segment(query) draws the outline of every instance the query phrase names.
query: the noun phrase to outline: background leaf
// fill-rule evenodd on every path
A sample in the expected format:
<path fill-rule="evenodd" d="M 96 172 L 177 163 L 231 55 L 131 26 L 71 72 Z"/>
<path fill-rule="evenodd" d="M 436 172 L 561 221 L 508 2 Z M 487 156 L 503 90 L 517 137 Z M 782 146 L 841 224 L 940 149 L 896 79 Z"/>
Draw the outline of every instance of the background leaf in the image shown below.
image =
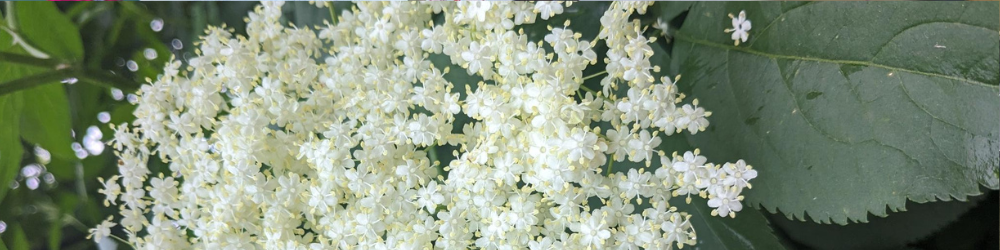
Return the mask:
<path fill-rule="evenodd" d="M 24 103 L 21 119 L 21 135 L 25 140 L 37 144 L 48 151 L 54 156 L 69 160 L 76 159 L 71 147 L 72 140 L 69 107 L 65 90 L 62 84 L 47 84 L 22 91 Z"/>
<path fill-rule="evenodd" d="M 761 175 L 746 195 L 748 203 L 787 213 L 788 217 L 804 218 L 807 213 L 816 222 L 846 224 L 849 220 L 866 222 L 868 212 L 885 217 L 887 204 L 893 212 L 902 209 L 907 198 L 917 202 L 958 199 L 980 194 L 979 185 L 998 189 L 997 168 L 1000 163 L 997 138 L 1000 132 L 1000 105 L 997 101 L 997 67 L 1000 57 L 996 3 L 932 3 L 908 4 L 900 2 L 808 3 L 775 2 L 771 3 L 697 3 L 675 39 L 673 63 L 685 77 L 679 85 L 701 100 L 702 106 L 713 112 L 709 132 L 689 137 L 693 144 L 718 161 L 732 161 L 742 158 L 757 168 Z M 749 41 L 736 48 L 724 30 L 732 25 L 726 13 L 737 13 L 744 9 L 754 25 Z"/>
<path fill-rule="evenodd" d="M 978 195 L 966 202 L 955 201 L 922 203 L 907 202 L 907 211 L 890 213 L 886 218 L 873 218 L 869 223 L 858 223 L 846 225 L 826 224 L 818 224 L 806 221 L 794 221 L 776 216 L 772 220 L 775 224 L 784 229 L 789 238 L 812 249 L 883 249 L 898 248 L 928 236 L 954 221 L 974 207 L 986 197 Z M 971 239 L 969 243 L 975 244 Z"/>
<path fill-rule="evenodd" d="M 16 13 L 17 23 L 17 29 L 30 44 L 54 57 L 72 61 L 83 59 L 83 47 L 79 32 L 73 22 L 59 10 L 53 2 L 37 2 L 35 3 L 16 3 L 14 8 Z"/>
<path fill-rule="evenodd" d="M 10 182 L 14 180 L 19 171 L 23 150 L 19 136 L 19 123 L 18 125 L 21 107 L 21 97 L 19 93 L 14 93 L 0 97 L 0 204 L 10 188 Z"/>
<path fill-rule="evenodd" d="M 679 197 L 672 200 L 671 206 L 676 206 L 678 210 L 692 214 L 691 221 L 692 225 L 696 230 L 698 238 L 694 249 L 753 249 L 772 250 L 785 249 L 774 233 L 768 221 L 761 212 L 752 207 L 746 206 L 739 212 L 735 218 L 711 216 L 712 208 L 708 207 L 706 199 L 694 197 L 691 204 L 687 204 Z"/>
<path fill-rule="evenodd" d="M 4 234 L 4 242 L 8 244 L 7 247 L 11 250 L 26 250 L 30 249 L 30 244 L 24 231 L 19 224 L 9 224 L 7 230 Z"/>
<path fill-rule="evenodd" d="M 23 105 L 20 91 L 11 94 L 0 96 L 0 203 L 2 203 L 4 197 L 9 190 L 9 186 L 18 173 L 23 153 L 23 149 L 20 138 L 20 126 L 21 112 Z M 15 79 L 20 76 L 19 68 L 6 66 L 0 68 L 0 83 Z M 12 37 L 6 32 L 0 32 L 0 51 L 8 52 L 14 49 L 21 49 L 11 45 Z"/>

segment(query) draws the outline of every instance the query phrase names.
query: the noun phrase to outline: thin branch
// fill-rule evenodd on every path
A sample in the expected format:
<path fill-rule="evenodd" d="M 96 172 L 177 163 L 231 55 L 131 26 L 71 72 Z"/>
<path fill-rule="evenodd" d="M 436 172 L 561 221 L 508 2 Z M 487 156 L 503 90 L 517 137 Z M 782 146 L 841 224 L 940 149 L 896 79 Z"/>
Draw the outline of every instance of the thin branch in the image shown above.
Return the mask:
<path fill-rule="evenodd" d="M 605 70 L 585 77 L 581 80 L 585 81 L 595 77 L 603 75 L 609 73 Z"/>
<path fill-rule="evenodd" d="M 107 87 L 116 88 L 120 89 L 126 93 L 131 92 L 138 90 L 141 85 L 135 82 L 113 74 L 97 71 L 93 71 L 89 72 L 84 72 L 78 76 L 82 80 L 94 84 Z"/>
<path fill-rule="evenodd" d="M 29 76 L 9 81 L 4 83 L 0 83 L 0 96 L 6 95 L 14 92 L 39 86 L 46 84 L 59 82 L 64 79 L 72 77 L 74 71 L 67 69 L 61 69 L 63 70 L 58 70 Z"/>
<path fill-rule="evenodd" d="M 613 168 L 613 164 L 615 161 L 613 153 L 611 158 L 610 156 L 608 159 L 608 162 L 609 160 L 607 171 L 606 176 L 610 176 L 612 173 Z"/>
<path fill-rule="evenodd" d="M 131 247 L 133 249 L 137 249 L 134 245 L 127 241 L 115 235 L 111 234 L 108 235 L 108 236 Z"/>
<path fill-rule="evenodd" d="M 62 63 L 57 60 L 49 59 L 44 59 L 36 58 L 31 56 L 11 53 L 5 52 L 0 52 L 0 61 L 9 62 L 31 66 L 33 66 L 51 69 L 56 69 L 68 67 L 70 65 Z"/>

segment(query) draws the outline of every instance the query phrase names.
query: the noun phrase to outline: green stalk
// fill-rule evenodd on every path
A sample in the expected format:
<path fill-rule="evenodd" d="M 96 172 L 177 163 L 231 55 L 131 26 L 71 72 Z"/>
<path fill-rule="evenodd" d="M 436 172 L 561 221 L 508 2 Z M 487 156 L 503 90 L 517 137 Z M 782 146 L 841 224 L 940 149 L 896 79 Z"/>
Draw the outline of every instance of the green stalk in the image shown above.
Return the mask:
<path fill-rule="evenodd" d="M 67 65 L 56 60 L 50 59 L 44 59 L 36 58 L 31 56 L 11 53 L 5 52 L 0 52 L 0 61 L 9 62 L 31 66 L 46 68 L 51 69 L 55 69 L 67 67 Z"/>
<path fill-rule="evenodd" d="M 64 79 L 69 78 L 73 75 L 74 71 L 67 69 L 60 70 L 57 70 L 53 72 L 46 72 L 17 79 L 2 83 L 0 83 L 0 96 L 6 95 L 14 92 L 39 86 L 46 84 L 58 82 Z"/>

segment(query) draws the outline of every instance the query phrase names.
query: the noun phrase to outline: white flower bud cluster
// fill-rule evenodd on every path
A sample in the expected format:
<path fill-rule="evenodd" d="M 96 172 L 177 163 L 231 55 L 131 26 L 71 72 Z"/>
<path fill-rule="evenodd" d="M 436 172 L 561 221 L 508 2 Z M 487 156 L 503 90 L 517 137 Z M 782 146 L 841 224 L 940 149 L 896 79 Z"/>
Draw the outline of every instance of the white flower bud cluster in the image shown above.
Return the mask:
<path fill-rule="evenodd" d="M 94 230 L 96 240 L 109 234 L 107 229 L 119 223 L 126 230 L 129 243 L 141 249 L 321 249 L 338 248 L 389 249 L 467 248 L 502 249 L 625 248 L 667 249 L 696 243 L 689 215 L 668 204 L 670 197 L 698 195 L 707 198 L 715 216 L 733 216 L 742 209 L 740 192 L 757 173 L 744 163 L 710 164 L 697 151 L 669 156 L 658 150 L 660 133 L 704 131 L 709 114 L 694 103 L 679 105 L 684 98 L 670 78 L 654 79 L 649 60 L 653 53 L 638 21 L 628 19 L 635 12 L 643 14 L 649 2 L 614 3 L 601 20 L 601 36 L 608 46 L 607 71 L 600 93 L 583 88 L 583 70 L 600 59 L 593 49 L 597 41 L 585 41 L 566 24 L 552 28 L 542 41 L 531 41 L 518 26 L 557 16 L 565 10 L 563 3 L 489 2 L 361 2 L 341 13 L 338 22 L 316 29 L 280 26 L 281 2 L 266 2 L 247 17 L 247 36 L 235 36 L 224 27 L 209 29 L 189 67 L 181 70 L 179 61 L 168 64 L 162 77 L 140 89 L 134 124 L 117 126 L 112 145 L 119 157 L 120 174 L 103 181 L 107 203 L 121 206 L 120 220 L 110 219 Z M 443 76 L 450 71 L 429 63 L 431 54 L 440 54 L 468 73 L 482 77 L 483 82 L 451 82 Z M 663 163 L 653 174 L 644 168 L 609 175 L 601 166 L 610 163 L 608 156 L 617 161 Z M 456 160 L 440 163 L 430 151 L 452 144 Z M 167 163 L 170 170 L 153 177 L 146 163 L 154 156 Z M 471 123 L 455 127 L 456 116 L 472 117 Z M 627 96 L 619 98 L 613 93 L 627 86 Z M 468 87 L 465 93 L 452 92 L 456 84 Z M 597 123 L 611 123 L 614 128 L 602 131 Z M 639 212 L 632 203 L 653 205 Z"/>

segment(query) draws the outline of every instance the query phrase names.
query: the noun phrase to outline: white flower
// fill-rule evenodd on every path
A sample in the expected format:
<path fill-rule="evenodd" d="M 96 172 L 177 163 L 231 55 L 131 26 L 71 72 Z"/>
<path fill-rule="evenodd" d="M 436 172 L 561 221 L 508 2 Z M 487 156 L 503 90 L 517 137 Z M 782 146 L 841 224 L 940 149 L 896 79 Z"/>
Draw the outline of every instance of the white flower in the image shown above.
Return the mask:
<path fill-rule="evenodd" d="M 748 38 L 751 27 L 751 21 L 746 18 L 746 12 L 741 10 L 738 16 L 734 17 L 731 13 L 728 15 L 732 20 L 733 28 L 723 30 L 727 33 L 732 32 L 731 39 L 734 40 L 734 45 L 738 46 L 742 40 L 742 42 L 746 42 Z"/>
<path fill-rule="evenodd" d="M 610 143 L 608 152 L 611 153 L 616 160 L 619 159 L 624 160 L 625 155 L 628 154 L 629 148 L 628 144 L 630 139 L 630 135 L 627 130 L 620 131 L 613 129 L 609 129 L 606 135 Z"/>
<path fill-rule="evenodd" d="M 112 222 L 113 217 L 109 217 L 103 221 L 94 228 L 88 230 L 89 232 L 88 239 L 92 239 L 96 242 L 100 242 L 103 238 L 107 237 L 111 234 L 110 229 L 118 224 Z"/>
<path fill-rule="evenodd" d="M 658 17 L 656 21 L 653 25 L 653 28 L 660 30 L 663 34 L 666 34 L 668 30 L 669 26 L 662 18 Z"/>
<path fill-rule="evenodd" d="M 582 159 L 590 160 L 594 158 L 596 150 L 599 150 L 606 147 L 603 142 L 598 144 L 597 137 L 595 134 L 585 130 L 579 130 L 572 134 L 568 138 L 563 141 L 562 146 L 565 149 L 569 152 L 568 159 L 571 162 L 583 161 Z"/>
<path fill-rule="evenodd" d="M 370 39 L 376 40 L 380 41 L 384 43 L 388 42 L 389 36 L 395 29 L 395 24 L 391 23 L 386 19 L 380 19 L 372 24 L 372 30 L 368 34 Z"/>
<path fill-rule="evenodd" d="M 695 151 L 667 158 L 658 149 L 662 133 L 673 134 L 677 129 L 700 133 L 708 124 L 709 111 L 682 102 L 685 97 L 668 78 L 654 84 L 655 55 L 637 15 L 645 14 L 650 2 L 614 2 L 601 18 L 600 38 L 607 47 L 607 54 L 597 54 L 592 47 L 602 41 L 580 40 L 581 36 L 567 22 L 545 34 L 528 34 L 515 28 L 567 11 L 560 2 L 484 2 L 448 4 L 413 2 L 359 2 L 339 13 L 336 23 L 313 29 L 282 25 L 282 2 L 266 2 L 249 14 L 245 37 L 225 28 L 210 28 L 183 70 L 179 61 L 171 59 L 162 75 L 134 94 L 136 122 L 116 126 L 111 146 L 120 158 L 117 175 L 101 181 L 107 204 L 120 206 L 120 221 L 105 221 L 92 231 L 92 237 L 105 238 L 117 222 L 129 232 L 127 241 L 138 248 L 175 249 L 251 249 L 416 248 L 563 249 L 581 248 L 661 249 L 674 243 L 692 245 L 696 237 L 686 214 L 671 211 L 671 197 L 695 194 L 710 198 L 717 211 L 733 216 L 740 197 L 724 190 L 748 185 L 757 173 L 741 161 L 718 168 Z M 583 87 L 584 71 L 600 60 L 608 64 L 600 93 Z M 607 158 L 646 162 L 648 168 L 658 155 L 663 166 L 653 174 L 645 168 L 611 168 Z M 147 163 L 154 159 L 168 161 L 162 175 L 153 177 Z M 654 206 L 636 212 L 632 198 Z"/>
<path fill-rule="evenodd" d="M 469 46 L 469 50 L 461 53 L 462 59 L 468 62 L 467 70 L 469 74 L 480 73 L 484 75 L 491 70 L 492 66 L 489 50 L 490 50 L 489 46 L 478 42 L 472 42 Z"/>
<path fill-rule="evenodd" d="M 431 52 L 437 53 L 441 53 L 442 49 L 442 44 L 448 41 L 444 29 L 439 26 L 435 26 L 434 28 L 430 29 L 425 29 L 420 32 L 423 38 L 421 42 L 421 48 L 426 51 Z"/>
<path fill-rule="evenodd" d="M 467 18 L 478 20 L 480 22 L 485 22 L 486 13 L 489 11 L 493 4 L 492 2 L 484 1 L 479 1 L 477 2 L 472 2 L 468 3 L 467 14 L 466 12 Z"/>
<path fill-rule="evenodd" d="M 120 176 L 116 175 L 110 178 L 106 181 L 102 178 L 98 176 L 98 180 L 100 181 L 104 188 L 98 190 L 98 193 L 105 194 L 106 198 L 104 202 L 105 206 L 109 206 L 109 204 L 117 204 L 116 201 L 118 197 L 121 193 L 121 186 L 117 182 Z"/>
<path fill-rule="evenodd" d="M 705 117 L 709 116 L 711 112 L 706 112 L 702 107 L 692 106 L 689 104 L 685 104 L 680 110 L 681 112 L 680 117 L 676 119 L 675 125 L 678 133 L 686 128 L 690 133 L 695 134 L 700 131 L 704 131 L 708 127 L 708 122 Z"/>
<path fill-rule="evenodd" d="M 417 193 L 417 203 L 422 207 L 432 212 L 436 210 L 437 206 L 444 202 L 444 196 L 439 193 L 440 188 L 435 181 L 431 181 L 428 185 L 420 189 Z"/>
<path fill-rule="evenodd" d="M 684 153 L 682 157 L 678 157 L 678 155 L 674 154 L 673 170 L 680 172 L 686 172 L 698 167 L 702 166 L 706 163 L 707 159 L 703 156 L 698 155 L 699 150 L 695 150 L 694 152 L 690 151 Z"/>
<path fill-rule="evenodd" d="M 746 187 L 751 188 L 750 182 L 748 181 L 757 177 L 757 171 L 752 169 L 752 167 L 748 165 L 742 160 L 738 160 L 735 164 L 729 163 L 724 164 L 722 168 L 726 173 L 726 177 L 723 181 L 723 184 L 727 186 L 735 186 L 741 188 Z"/>
<path fill-rule="evenodd" d="M 741 211 L 743 207 L 740 202 L 743 198 L 739 194 L 741 189 L 737 187 L 723 188 L 725 187 L 719 187 L 710 198 L 708 202 L 708 207 L 717 208 L 712 211 L 712 215 L 717 215 L 721 217 L 727 217 L 725 216 L 735 217 L 735 212 Z"/>
<path fill-rule="evenodd" d="M 539 1 L 535 3 L 534 10 L 536 13 L 540 13 L 543 20 L 547 20 L 551 17 L 557 14 L 563 14 L 563 7 L 561 2 L 549 1 Z"/>
<path fill-rule="evenodd" d="M 648 167 L 652 159 L 652 154 L 656 147 L 658 147 L 661 142 L 660 138 L 656 136 L 657 131 L 656 130 L 652 136 L 647 130 L 642 130 L 638 135 L 633 137 L 628 143 L 629 153 L 629 161 L 638 162 L 645 160 L 647 161 L 647 165 Z"/>
<path fill-rule="evenodd" d="M 665 234 L 666 238 L 662 238 L 669 244 L 677 243 L 678 248 L 682 248 L 684 244 L 692 245 L 694 244 L 693 231 L 689 220 L 691 215 L 683 216 L 678 213 L 672 213 L 669 217 L 669 221 L 664 222 L 660 225 Z"/>
<path fill-rule="evenodd" d="M 572 224 L 570 229 L 578 233 L 579 237 L 579 243 L 583 246 L 601 248 L 605 243 L 608 238 L 610 238 L 611 234 L 604 216 L 599 214 L 591 214 L 583 211 L 580 216 L 580 221 Z"/>
<path fill-rule="evenodd" d="M 641 172 L 634 169 L 630 169 L 627 174 L 628 175 L 622 177 L 618 184 L 619 189 L 623 191 L 622 195 L 623 195 L 625 199 L 631 199 L 641 194 L 645 195 L 649 193 L 650 186 L 649 182 L 651 175 L 649 172 Z"/>

